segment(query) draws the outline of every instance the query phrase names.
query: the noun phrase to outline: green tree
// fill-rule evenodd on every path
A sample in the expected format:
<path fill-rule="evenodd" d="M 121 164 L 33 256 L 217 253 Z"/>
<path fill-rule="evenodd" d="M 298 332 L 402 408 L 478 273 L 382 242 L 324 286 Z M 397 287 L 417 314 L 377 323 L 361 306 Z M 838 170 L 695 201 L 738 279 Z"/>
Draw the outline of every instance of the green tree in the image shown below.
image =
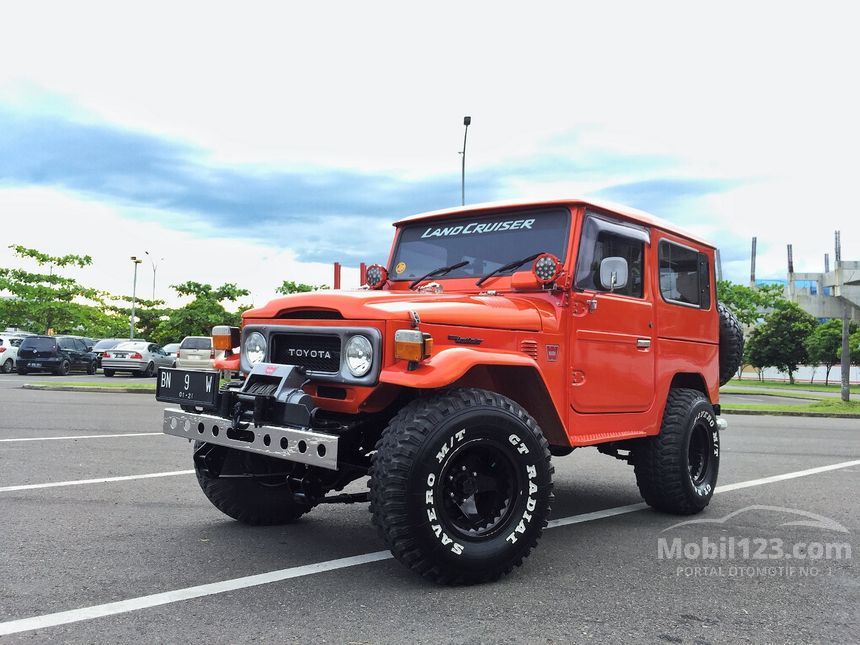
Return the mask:
<path fill-rule="evenodd" d="M 168 315 L 170 311 L 162 300 L 148 300 L 137 297 L 135 301 L 135 338 L 153 340 L 158 326 Z M 105 311 L 110 314 L 111 327 L 99 336 L 101 337 L 129 337 L 132 296 L 110 296 L 105 305 Z"/>
<path fill-rule="evenodd" d="M 0 267 L 0 292 L 7 292 L 11 297 L 0 299 L 0 324 L 13 325 L 44 333 L 52 329 L 58 333 L 79 333 L 87 331 L 94 321 L 105 322 L 100 308 L 92 305 L 100 305 L 104 294 L 97 290 L 83 286 L 73 278 L 61 275 L 63 271 L 76 268 L 84 268 L 92 264 L 91 256 L 73 254 L 54 256 L 19 245 L 9 245 L 15 255 L 23 260 L 35 263 L 37 271 L 29 271 L 25 269 Z"/>
<path fill-rule="evenodd" d="M 209 336 L 214 325 L 229 325 L 238 326 L 241 320 L 242 308 L 235 312 L 227 312 L 222 302 L 236 302 L 239 298 L 249 295 L 249 291 L 243 289 L 232 283 L 228 283 L 216 288 L 208 284 L 189 281 L 172 287 L 179 295 L 194 296 L 193 300 L 185 306 L 167 311 L 153 331 L 152 340 L 161 344 L 180 341 L 186 336 Z"/>
<path fill-rule="evenodd" d="M 748 353 L 750 363 L 758 370 L 771 366 L 789 374 L 790 383 L 794 384 L 794 373 L 800 365 L 805 364 L 809 359 L 805 342 L 815 329 L 816 321 L 812 316 L 793 303 L 785 302 L 765 317 L 764 322 L 756 328 L 748 340 L 750 347 Z"/>
<path fill-rule="evenodd" d="M 841 361 L 842 333 L 842 321 L 838 319 L 832 319 L 818 325 L 812 333 L 806 340 L 805 344 L 810 364 L 823 365 L 826 370 L 825 384 L 829 384 L 829 374 L 833 366 Z M 853 322 L 849 328 L 851 332 L 855 332 L 857 327 Z"/>
<path fill-rule="evenodd" d="M 276 293 L 286 295 L 309 292 L 322 289 L 327 289 L 328 287 L 324 285 L 320 286 L 315 286 L 303 283 L 301 283 L 289 280 L 284 280 L 280 286 L 276 289 Z"/>
<path fill-rule="evenodd" d="M 860 328 L 848 337 L 848 347 L 850 351 L 851 361 L 852 365 L 860 365 Z M 839 360 L 842 360 L 842 349 L 840 346 L 839 351 Z"/>
<path fill-rule="evenodd" d="M 744 325 L 753 325 L 759 322 L 768 311 L 775 309 L 788 302 L 783 296 L 783 287 L 779 285 L 764 285 L 755 289 L 726 280 L 722 280 L 717 282 L 717 296 L 719 301 L 728 306 Z"/>

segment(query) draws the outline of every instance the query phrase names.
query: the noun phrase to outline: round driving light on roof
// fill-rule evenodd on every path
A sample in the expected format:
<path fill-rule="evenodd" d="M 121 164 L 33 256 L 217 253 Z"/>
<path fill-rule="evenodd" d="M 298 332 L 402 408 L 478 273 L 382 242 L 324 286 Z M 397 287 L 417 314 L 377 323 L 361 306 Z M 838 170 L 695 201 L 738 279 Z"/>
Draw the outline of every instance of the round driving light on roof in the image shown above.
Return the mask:
<path fill-rule="evenodd" d="M 554 255 L 546 253 L 539 256 L 535 261 L 533 265 L 533 272 L 539 283 L 546 285 L 555 281 L 561 272 L 561 262 Z"/>
<path fill-rule="evenodd" d="M 264 360 L 266 356 L 267 348 L 267 343 L 265 337 L 260 333 L 255 331 L 250 333 L 246 338 L 242 350 L 247 361 L 252 366 Z"/>
<path fill-rule="evenodd" d="M 355 335 L 347 340 L 345 352 L 347 369 L 355 377 L 364 377 L 370 370 L 372 365 L 373 353 L 373 349 L 371 343 L 365 336 Z"/>
<path fill-rule="evenodd" d="M 388 272 L 386 268 L 378 264 L 373 264 L 366 269 L 366 284 L 372 289 L 380 289 L 385 284 L 388 279 Z"/>

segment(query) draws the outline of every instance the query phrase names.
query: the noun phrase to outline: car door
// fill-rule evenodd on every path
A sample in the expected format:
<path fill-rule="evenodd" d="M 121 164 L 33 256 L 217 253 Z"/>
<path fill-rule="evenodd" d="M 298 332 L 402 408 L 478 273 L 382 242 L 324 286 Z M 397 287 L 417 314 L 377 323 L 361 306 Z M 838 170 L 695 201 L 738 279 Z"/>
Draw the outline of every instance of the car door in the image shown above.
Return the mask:
<path fill-rule="evenodd" d="M 87 347 L 85 342 L 81 339 L 74 339 L 74 349 L 76 366 L 81 369 L 86 369 L 88 366 L 89 360 Z"/>
<path fill-rule="evenodd" d="M 643 412 L 651 407 L 655 395 L 655 376 L 653 306 L 646 262 L 650 245 L 650 231 L 646 228 L 596 213 L 587 213 L 582 226 L 572 298 L 570 401 L 572 409 L 581 413 L 606 413 Z M 601 264 L 608 258 L 617 265 L 619 257 L 626 262 L 628 275 L 625 284 L 609 288 L 603 284 L 600 275 Z"/>
<path fill-rule="evenodd" d="M 70 368 L 75 367 L 75 353 L 73 340 L 69 338 L 60 338 L 56 340 L 58 357 L 61 360 L 66 359 L 69 363 Z"/>
<path fill-rule="evenodd" d="M 156 367 L 162 367 L 166 366 L 165 359 L 165 355 L 161 347 L 153 344 L 149 346 L 149 348 L 153 362 Z"/>

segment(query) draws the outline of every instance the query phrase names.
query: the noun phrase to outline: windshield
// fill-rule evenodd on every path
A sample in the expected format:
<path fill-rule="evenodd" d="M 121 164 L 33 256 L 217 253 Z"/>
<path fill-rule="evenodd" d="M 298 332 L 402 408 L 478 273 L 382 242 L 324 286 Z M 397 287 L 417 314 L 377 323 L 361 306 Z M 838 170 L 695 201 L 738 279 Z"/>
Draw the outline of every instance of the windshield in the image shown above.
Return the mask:
<path fill-rule="evenodd" d="M 124 341 L 121 339 L 106 339 L 98 341 L 94 346 L 93 350 L 102 350 L 109 349 L 114 347 Z"/>
<path fill-rule="evenodd" d="M 22 341 L 21 348 L 30 349 L 37 351 L 53 351 L 55 347 L 55 339 L 44 337 L 30 337 L 32 338 L 27 338 Z"/>
<path fill-rule="evenodd" d="M 186 337 L 181 344 L 181 349 L 192 350 L 207 350 L 211 348 L 211 337 Z"/>
<path fill-rule="evenodd" d="M 488 215 L 419 222 L 403 226 L 390 270 L 390 279 L 397 281 L 412 280 L 436 269 L 465 261 L 470 263 L 436 279 L 480 277 L 510 262 L 535 253 L 548 252 L 564 261 L 567 246 L 570 217 L 569 210 L 564 207 L 537 210 L 505 212 Z M 516 269 L 512 269 L 499 275 L 508 275 Z"/>

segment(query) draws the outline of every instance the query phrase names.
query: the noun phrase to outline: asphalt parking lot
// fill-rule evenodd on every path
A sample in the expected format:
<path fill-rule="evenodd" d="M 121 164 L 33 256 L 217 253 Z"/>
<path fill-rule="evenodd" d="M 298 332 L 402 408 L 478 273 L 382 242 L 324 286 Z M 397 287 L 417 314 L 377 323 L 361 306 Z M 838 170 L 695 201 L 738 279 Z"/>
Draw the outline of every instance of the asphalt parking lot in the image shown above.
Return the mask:
<path fill-rule="evenodd" d="M 642 509 L 631 467 L 589 449 L 556 460 L 554 522 L 524 566 L 498 583 L 462 589 L 429 585 L 388 557 L 363 504 L 320 506 L 294 526 L 247 528 L 220 514 L 202 495 L 191 472 L 191 449 L 183 440 L 159 435 L 162 407 L 148 395 L 23 391 L 18 376 L 0 376 L 0 512 L 4 518 L 3 557 L 0 563 L 0 635 L 4 642 L 359 642 L 759 642 L 857 642 L 860 638 L 860 580 L 854 560 L 860 556 L 860 421 L 733 415 L 723 436 L 720 487 L 705 514 L 684 519 Z M 706 557 L 706 544 L 729 544 L 738 546 L 733 557 Z M 829 557 L 811 558 L 816 545 L 835 545 Z M 787 552 L 799 544 L 793 560 L 776 556 L 776 539 Z M 687 519 L 722 520 L 672 528 Z M 750 557 L 743 557 L 743 540 L 748 540 Z"/>

